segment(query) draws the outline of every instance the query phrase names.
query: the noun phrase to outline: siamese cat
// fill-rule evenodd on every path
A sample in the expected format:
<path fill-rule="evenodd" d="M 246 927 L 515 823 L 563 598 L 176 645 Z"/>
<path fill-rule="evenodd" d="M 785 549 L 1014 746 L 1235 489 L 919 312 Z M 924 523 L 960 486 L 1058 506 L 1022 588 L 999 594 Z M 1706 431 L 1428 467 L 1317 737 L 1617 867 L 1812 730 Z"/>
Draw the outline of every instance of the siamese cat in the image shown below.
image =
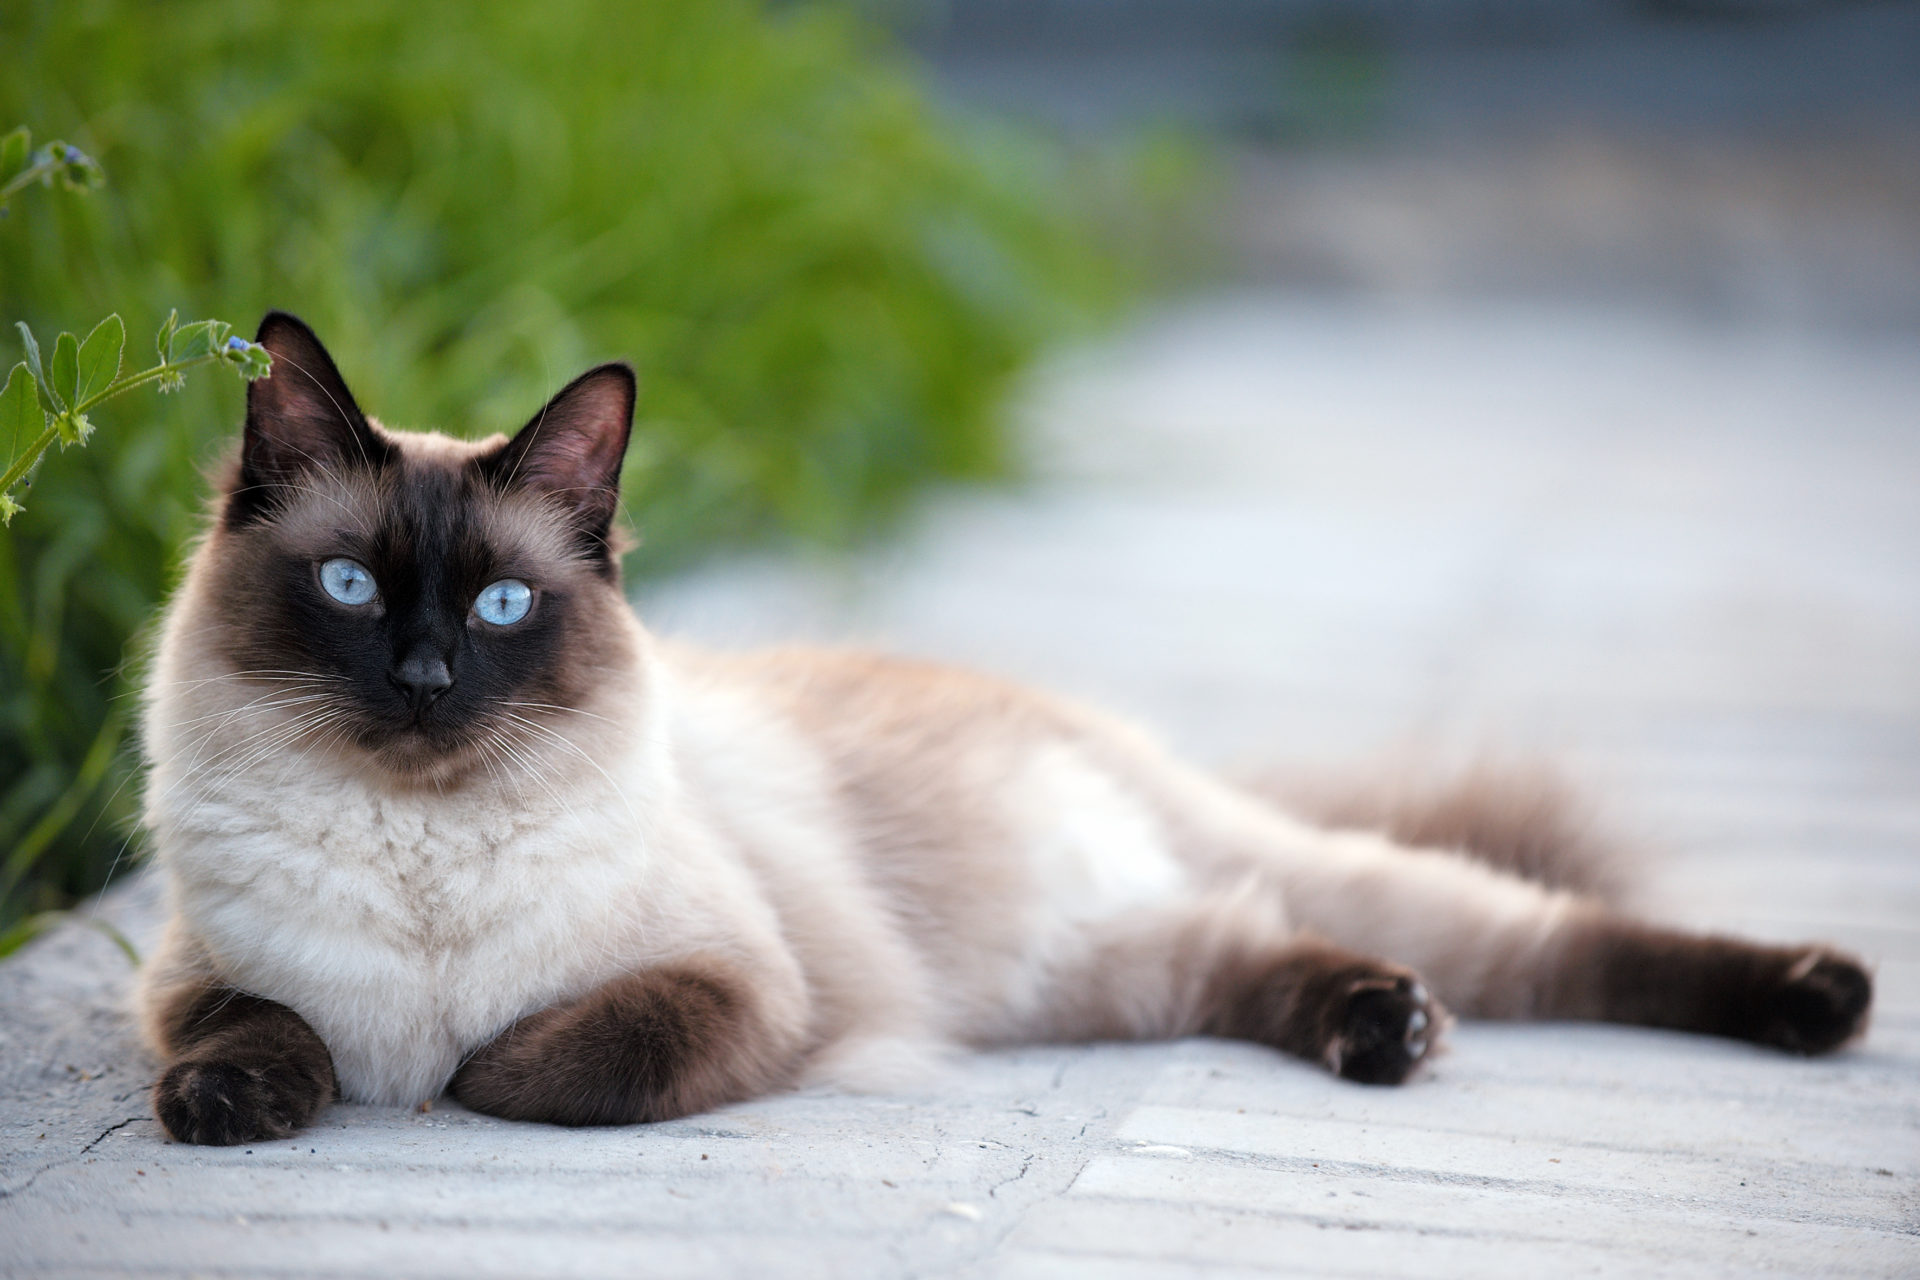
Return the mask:
<path fill-rule="evenodd" d="M 662 1121 L 801 1083 L 871 1084 L 959 1046 L 1215 1035 L 1257 1041 L 1363 1084 L 1399 1084 L 1430 1054 L 1449 1017 L 1600 1019 L 1735 1037 L 1806 1055 L 1831 1051 L 1863 1031 L 1872 988 L 1862 963 L 1825 945 L 1770 946 L 1651 927 L 1615 914 L 1601 897 L 1492 866 L 1468 816 L 1423 849 L 1369 829 L 1322 827 L 1171 757 L 1142 732 L 1081 705 L 960 670 L 853 652 L 710 653 L 651 635 L 622 596 L 613 516 L 635 400 L 635 374 L 621 363 L 592 368 L 564 388 L 515 436 L 472 441 L 390 430 L 364 415 L 314 333 L 276 312 L 258 330 L 273 370 L 249 388 L 244 435 L 183 581 L 169 603 L 145 700 L 146 814 L 172 917 L 138 991 L 144 1033 L 165 1062 L 152 1105 L 175 1140 L 222 1145 L 291 1134 L 333 1099 L 414 1106 L 446 1092 L 480 1113 L 573 1126 Z"/>

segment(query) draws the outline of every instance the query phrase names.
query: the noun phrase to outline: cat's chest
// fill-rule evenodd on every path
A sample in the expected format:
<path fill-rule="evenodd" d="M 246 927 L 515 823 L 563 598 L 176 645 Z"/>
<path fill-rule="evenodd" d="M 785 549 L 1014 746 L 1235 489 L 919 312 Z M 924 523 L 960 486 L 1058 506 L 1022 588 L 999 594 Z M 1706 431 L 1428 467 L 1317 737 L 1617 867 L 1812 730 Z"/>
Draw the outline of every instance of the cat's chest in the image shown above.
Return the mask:
<path fill-rule="evenodd" d="M 543 902 L 581 897 L 569 888 L 603 870 L 605 840 L 571 831 L 548 815 L 517 808 L 500 798 L 396 799 L 343 788 L 328 793 L 281 795 L 270 809 L 225 796 L 183 838 L 173 864 L 213 902 L 227 902 L 238 911 L 274 917 L 281 929 L 335 931 L 404 952 L 444 954 L 487 948 L 538 920 Z"/>
<path fill-rule="evenodd" d="M 382 797 L 335 785 L 329 795 L 283 796 L 274 807 L 205 801 L 167 844 L 166 857 L 182 911 L 241 986 L 288 1005 L 312 1023 L 332 1050 L 348 1097 L 409 1103 L 433 1095 L 463 1053 L 514 1017 L 594 980 L 638 891 L 643 868 L 637 841 L 622 841 L 622 823 L 585 805 L 551 813 L 508 797 L 467 796 L 440 802 Z"/>

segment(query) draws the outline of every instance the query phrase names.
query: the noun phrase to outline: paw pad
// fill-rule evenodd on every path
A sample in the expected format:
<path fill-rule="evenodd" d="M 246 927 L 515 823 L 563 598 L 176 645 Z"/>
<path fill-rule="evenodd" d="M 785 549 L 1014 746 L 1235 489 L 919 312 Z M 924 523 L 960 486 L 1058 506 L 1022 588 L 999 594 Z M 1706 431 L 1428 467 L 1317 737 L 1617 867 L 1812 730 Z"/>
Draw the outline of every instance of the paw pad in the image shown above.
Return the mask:
<path fill-rule="evenodd" d="M 1382 977 L 1357 981 L 1347 995 L 1342 1028 L 1329 1052 L 1331 1064 L 1339 1075 L 1364 1084 L 1400 1084 L 1426 1056 L 1443 1014 L 1420 982 L 1408 976 Z"/>
<path fill-rule="evenodd" d="M 317 1099 L 303 1099 L 293 1081 L 278 1079 L 271 1070 L 228 1062 L 175 1062 L 154 1086 L 154 1112 L 169 1135 L 178 1141 L 204 1145 L 228 1145 L 288 1135 L 308 1118 Z"/>
<path fill-rule="evenodd" d="M 1760 1040 L 1796 1053 L 1815 1054 L 1829 1052 L 1863 1031 L 1872 999 L 1872 980 L 1860 964 L 1845 956 L 1823 951 L 1811 951 L 1790 967 L 1767 998 Z"/>

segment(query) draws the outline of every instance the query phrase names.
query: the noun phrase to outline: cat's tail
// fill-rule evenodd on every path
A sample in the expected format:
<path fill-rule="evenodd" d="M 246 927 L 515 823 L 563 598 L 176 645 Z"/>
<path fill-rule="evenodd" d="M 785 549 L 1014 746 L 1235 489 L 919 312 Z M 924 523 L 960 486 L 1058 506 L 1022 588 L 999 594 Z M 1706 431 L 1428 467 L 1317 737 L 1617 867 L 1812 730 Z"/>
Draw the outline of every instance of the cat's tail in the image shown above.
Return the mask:
<path fill-rule="evenodd" d="M 1372 830 L 1410 847 L 1458 851 L 1497 869 L 1550 888 L 1570 890 L 1616 907 L 1631 894 L 1634 879 L 1632 862 L 1602 830 L 1587 799 L 1560 772 L 1540 765 L 1517 766 L 1481 761 L 1447 777 L 1422 776 L 1406 770 L 1378 769 L 1362 774 L 1310 778 L 1269 772 L 1243 781 L 1245 788 L 1301 818 L 1329 828 Z"/>

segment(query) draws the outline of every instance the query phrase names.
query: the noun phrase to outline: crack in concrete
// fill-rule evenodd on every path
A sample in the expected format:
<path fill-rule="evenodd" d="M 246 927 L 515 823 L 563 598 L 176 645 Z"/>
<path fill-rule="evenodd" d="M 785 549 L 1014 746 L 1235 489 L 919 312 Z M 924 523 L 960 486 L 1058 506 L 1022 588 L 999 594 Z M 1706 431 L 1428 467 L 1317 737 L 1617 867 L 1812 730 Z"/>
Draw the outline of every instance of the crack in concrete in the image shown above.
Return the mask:
<path fill-rule="evenodd" d="M 77 1154 L 84 1156 L 108 1136 L 129 1124 L 147 1118 L 143 1115 L 136 1115 L 125 1119 L 104 1129 Z"/>
<path fill-rule="evenodd" d="M 1025 1178 L 1036 1158 L 1036 1154 L 1030 1153 L 1025 1156 L 1017 1173 L 993 1185 L 988 1192 L 989 1198 L 997 1198 L 998 1193 L 1001 1189 Z"/>
<path fill-rule="evenodd" d="M 10 1187 L 0 1187 L 0 1200 L 4 1200 L 23 1194 L 47 1173 L 74 1163 L 90 1152 L 107 1137 L 127 1125 L 148 1118 L 144 1115 L 136 1115 L 124 1119 L 104 1129 L 72 1156 L 56 1160 L 36 1170 L 17 1185 Z"/>

